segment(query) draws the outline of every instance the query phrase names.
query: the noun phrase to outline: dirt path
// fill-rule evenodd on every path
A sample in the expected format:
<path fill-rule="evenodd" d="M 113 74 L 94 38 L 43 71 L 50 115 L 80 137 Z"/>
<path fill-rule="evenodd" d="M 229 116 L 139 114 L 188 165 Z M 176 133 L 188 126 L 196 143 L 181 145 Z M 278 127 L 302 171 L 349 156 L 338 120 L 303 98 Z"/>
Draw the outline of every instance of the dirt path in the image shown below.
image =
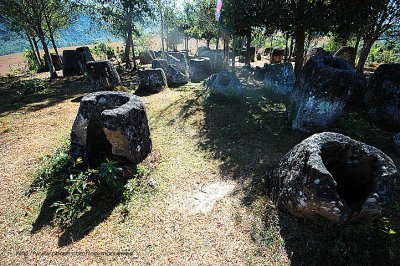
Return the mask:
<path fill-rule="evenodd" d="M 169 90 L 145 98 L 151 129 L 157 165 L 149 176 L 155 181 L 158 192 L 147 201 L 141 203 L 133 202 L 128 205 L 129 215 L 123 222 L 121 218 L 121 206 L 117 206 L 104 221 L 90 229 L 90 232 L 81 239 L 75 240 L 73 234 L 67 236 L 51 225 L 31 235 L 32 224 L 37 217 L 46 193 L 39 193 L 29 198 L 23 196 L 32 180 L 31 174 L 34 170 L 35 162 L 41 153 L 50 154 L 68 135 L 79 104 L 68 100 L 53 106 L 32 112 L 15 112 L 2 119 L 2 123 L 6 123 L 10 129 L 0 135 L 0 244 L 0 264 L 83 264 L 102 263 L 115 264 L 123 262 L 144 265 L 230 265 L 265 264 L 268 260 L 282 263 L 287 262 L 285 251 L 281 250 L 271 258 L 257 247 L 251 237 L 253 217 L 249 210 L 241 202 L 243 194 L 236 182 L 221 174 L 221 160 L 213 159 L 212 154 L 199 147 L 204 138 L 200 132 L 204 121 L 204 113 L 203 109 L 191 110 L 190 116 L 186 111 L 188 101 L 197 99 L 194 90 Z M 71 252 L 113 252 L 124 251 L 131 252 L 130 256 L 122 256 L 99 254 L 82 254 L 45 255 L 41 253 L 50 251 Z M 68 238 L 71 243 L 65 246 L 60 245 L 60 237 Z M 201 197 L 199 193 L 209 193 L 209 197 Z M 27 257 L 16 252 L 28 252 Z"/>

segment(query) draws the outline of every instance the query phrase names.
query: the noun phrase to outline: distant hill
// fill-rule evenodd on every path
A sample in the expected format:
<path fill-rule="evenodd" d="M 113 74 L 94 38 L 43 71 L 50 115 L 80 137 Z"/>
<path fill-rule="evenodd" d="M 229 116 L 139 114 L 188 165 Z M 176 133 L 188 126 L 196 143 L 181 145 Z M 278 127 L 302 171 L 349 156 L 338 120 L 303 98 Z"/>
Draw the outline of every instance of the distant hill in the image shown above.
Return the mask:
<path fill-rule="evenodd" d="M 114 42 L 120 39 L 116 38 L 107 31 L 101 28 L 88 17 L 83 15 L 79 17 L 77 22 L 72 25 L 67 29 L 61 31 L 60 36 L 56 42 L 59 47 L 63 47 L 70 46 L 91 44 L 95 42 Z M 0 24 L 0 56 L 10 54 L 21 52 L 26 49 L 30 49 L 28 41 L 24 39 L 17 34 L 6 29 Z"/>

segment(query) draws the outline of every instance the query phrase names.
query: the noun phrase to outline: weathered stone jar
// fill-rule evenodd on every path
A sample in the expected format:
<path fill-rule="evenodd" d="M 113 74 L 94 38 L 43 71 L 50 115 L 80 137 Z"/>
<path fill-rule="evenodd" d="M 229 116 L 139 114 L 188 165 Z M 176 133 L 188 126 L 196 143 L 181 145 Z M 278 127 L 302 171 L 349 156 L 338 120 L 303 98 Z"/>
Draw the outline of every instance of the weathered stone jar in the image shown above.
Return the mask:
<path fill-rule="evenodd" d="M 139 97 L 129 93 L 106 91 L 89 94 L 82 99 L 78 113 L 71 132 L 71 147 L 70 152 L 72 159 L 76 160 L 79 156 L 83 159 L 84 163 L 94 166 L 98 166 L 106 156 L 111 154 L 121 160 L 133 164 L 137 164 L 144 160 L 151 151 L 152 145 L 145 108 L 143 103 Z"/>
<path fill-rule="evenodd" d="M 87 72 L 93 91 L 100 91 L 111 90 L 115 87 L 120 85 L 121 83 L 120 77 L 118 73 L 115 68 L 109 60 L 105 60 L 103 61 L 92 61 L 87 63 L 86 66 Z"/>
<path fill-rule="evenodd" d="M 159 68 L 154 69 L 138 70 L 138 76 L 139 90 L 143 92 L 153 93 L 157 93 L 163 90 L 164 90 L 167 85 L 167 80 L 166 75 L 163 69 Z"/>
<path fill-rule="evenodd" d="M 382 124 L 400 131 L 400 64 L 383 64 L 377 69 L 370 79 L 365 97 L 365 106 L 370 117 Z"/>
<path fill-rule="evenodd" d="M 298 78 L 296 82 L 294 91 L 291 95 L 288 111 L 289 120 L 291 121 L 293 129 L 305 132 L 316 132 L 325 130 L 335 122 L 337 118 L 341 115 L 352 93 L 360 87 L 360 77 L 352 66 L 343 60 L 326 56 L 314 56 L 307 62 Z"/>
<path fill-rule="evenodd" d="M 380 150 L 337 133 L 324 132 L 310 137 L 299 144 L 286 154 L 276 166 L 268 172 L 267 177 L 269 194 L 272 200 L 281 207 L 297 217 L 312 219 L 323 217 L 334 222 L 340 223 L 364 218 L 379 213 L 383 205 L 390 203 L 392 199 L 392 195 L 398 172 L 392 160 Z"/>
<path fill-rule="evenodd" d="M 274 64 L 265 66 L 264 84 L 265 88 L 266 88 L 267 92 L 278 99 L 288 102 L 294 86 L 296 78 L 295 75 L 292 64 L 290 63 L 284 63 L 280 64 Z"/>

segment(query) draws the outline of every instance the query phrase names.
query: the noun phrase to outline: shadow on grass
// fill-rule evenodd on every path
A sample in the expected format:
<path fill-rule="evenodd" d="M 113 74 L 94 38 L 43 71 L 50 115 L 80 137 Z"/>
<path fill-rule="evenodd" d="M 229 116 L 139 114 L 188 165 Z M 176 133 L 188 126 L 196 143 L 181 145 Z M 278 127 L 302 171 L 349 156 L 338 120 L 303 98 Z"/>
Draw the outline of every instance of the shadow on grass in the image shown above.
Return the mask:
<path fill-rule="evenodd" d="M 101 188 L 92 199 L 91 202 L 90 209 L 84 213 L 71 223 L 61 226 L 62 233 L 59 237 L 58 244 L 59 247 L 67 246 L 82 239 L 87 235 L 98 225 L 107 219 L 111 214 L 115 207 L 121 203 L 123 198 L 123 190 L 116 191 L 111 189 Z M 31 234 L 34 234 L 38 232 L 46 226 L 50 225 L 54 226 L 54 222 L 56 217 L 55 208 L 51 206 L 58 201 L 64 201 L 68 195 L 65 190 L 62 189 L 53 185 L 53 187 L 48 187 L 46 198 L 44 201 L 38 216 L 32 227 Z M 127 180 L 122 184 L 125 185 Z"/>
<path fill-rule="evenodd" d="M 223 160 L 220 170 L 223 176 L 227 176 L 239 181 L 242 185 L 244 192 L 243 204 L 247 206 L 254 206 L 261 197 L 264 201 L 262 216 L 263 224 L 254 238 L 256 242 L 271 253 L 284 249 L 293 265 L 394 265 L 400 261 L 400 242 L 397 235 L 389 234 L 389 228 L 400 234 L 400 218 L 399 191 L 398 187 L 394 206 L 385 209 L 383 215 L 371 223 L 340 226 L 320 222 L 314 223 L 297 219 L 274 207 L 266 194 L 266 185 L 265 174 L 268 168 L 274 165 L 287 152 L 308 136 L 293 132 L 287 122 L 284 106 L 272 102 L 259 90 L 249 91 L 242 99 L 228 99 L 220 97 L 206 97 L 206 93 L 203 89 L 199 89 L 184 100 L 181 110 L 180 117 L 187 118 L 200 110 L 204 111 L 204 122 L 200 128 L 201 136 L 200 148 L 211 152 L 214 157 Z M 399 166 L 399 157 L 393 153 L 391 142 L 391 133 L 372 127 L 365 127 L 366 132 L 360 140 L 379 147 L 394 159 Z M 338 132 L 352 136 L 344 129 L 339 127 Z"/>
<path fill-rule="evenodd" d="M 49 84 L 48 89 L 40 92 L 21 94 L 17 93 L 16 88 L 12 84 L 21 80 L 21 77 L 0 77 L 0 115 L 10 112 L 16 111 L 27 106 L 29 106 L 29 111 L 35 111 L 55 105 L 61 102 L 72 98 L 84 93 L 90 92 L 91 89 L 89 83 L 82 77 L 60 78 L 53 81 L 44 80 Z M 29 105 L 35 104 L 32 106 Z"/>

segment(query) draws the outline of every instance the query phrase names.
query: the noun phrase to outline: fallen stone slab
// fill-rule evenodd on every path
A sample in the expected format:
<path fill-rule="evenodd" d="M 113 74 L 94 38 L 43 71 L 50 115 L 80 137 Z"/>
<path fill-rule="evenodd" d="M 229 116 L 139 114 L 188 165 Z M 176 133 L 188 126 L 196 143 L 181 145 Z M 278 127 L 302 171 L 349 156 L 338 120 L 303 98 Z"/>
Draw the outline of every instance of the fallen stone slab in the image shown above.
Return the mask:
<path fill-rule="evenodd" d="M 82 158 L 83 162 L 91 166 L 96 166 L 104 161 L 104 158 L 111 154 L 123 161 L 133 164 L 137 164 L 144 160 L 151 151 L 152 145 L 144 103 L 139 97 L 129 93 L 106 91 L 89 94 L 82 99 L 77 116 L 74 122 L 71 133 L 71 147 L 70 152 L 72 159 Z"/>
<path fill-rule="evenodd" d="M 384 205 L 389 204 L 392 200 L 392 195 L 398 173 L 393 161 L 380 150 L 337 133 L 324 132 L 310 137 L 297 145 L 282 158 L 278 164 L 267 173 L 268 192 L 269 196 L 280 208 L 284 209 L 296 217 L 311 219 L 320 219 L 317 217 L 323 217 L 333 222 L 340 223 L 356 220 L 360 220 L 379 213 Z"/>

